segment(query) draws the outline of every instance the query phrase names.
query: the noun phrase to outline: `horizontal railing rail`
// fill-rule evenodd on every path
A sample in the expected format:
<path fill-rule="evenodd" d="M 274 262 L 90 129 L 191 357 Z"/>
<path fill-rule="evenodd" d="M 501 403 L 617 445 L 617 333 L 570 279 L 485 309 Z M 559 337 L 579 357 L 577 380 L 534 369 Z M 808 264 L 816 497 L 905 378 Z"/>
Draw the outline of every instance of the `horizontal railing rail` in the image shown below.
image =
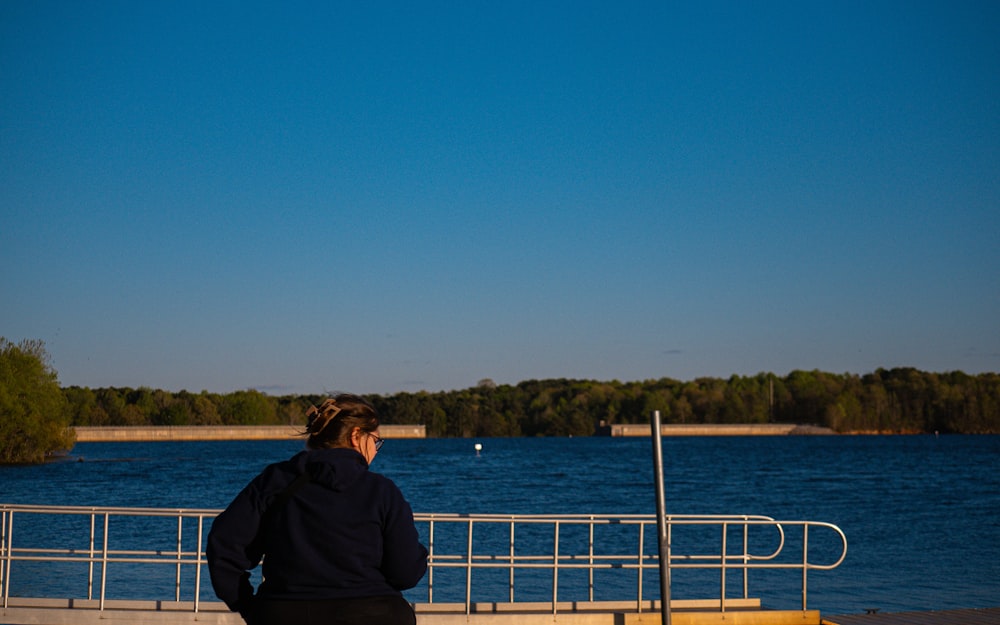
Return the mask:
<path fill-rule="evenodd" d="M 657 606 L 649 587 L 659 578 L 655 515 L 477 515 L 417 513 L 414 519 L 429 550 L 428 572 L 413 596 L 424 594 L 423 612 L 460 604 L 468 615 L 484 599 L 510 607 L 540 603 L 549 605 L 553 615 L 569 603 L 599 605 L 611 592 L 617 602 L 629 601 L 638 612 Z M 0 503 L 0 590 L 3 608 L 8 606 L 13 579 L 18 597 L 44 593 L 47 586 L 105 609 L 109 597 L 118 597 L 139 578 L 155 589 L 142 599 L 185 601 L 198 613 L 204 595 L 212 594 L 207 582 L 205 551 L 207 532 L 219 510 L 15 505 Z M 835 569 L 846 559 L 847 539 L 839 527 L 825 522 L 779 520 L 759 515 L 670 515 L 665 517 L 671 547 L 671 571 L 715 571 L 717 609 L 749 599 L 750 572 L 763 570 L 800 572 L 801 610 L 806 610 L 809 572 Z M 813 547 L 816 532 L 825 532 L 819 547 Z"/>

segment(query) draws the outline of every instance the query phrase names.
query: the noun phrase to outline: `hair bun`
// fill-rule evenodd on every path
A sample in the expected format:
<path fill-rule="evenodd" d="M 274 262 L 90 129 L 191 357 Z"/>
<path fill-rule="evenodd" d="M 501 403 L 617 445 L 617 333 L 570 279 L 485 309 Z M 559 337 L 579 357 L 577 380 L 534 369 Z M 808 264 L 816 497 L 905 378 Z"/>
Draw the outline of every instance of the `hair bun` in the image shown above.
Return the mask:
<path fill-rule="evenodd" d="M 307 413 L 308 420 L 307 425 L 307 432 L 313 435 L 319 434 L 343 409 L 337 404 L 335 399 L 328 399 L 318 408 L 312 405 Z"/>

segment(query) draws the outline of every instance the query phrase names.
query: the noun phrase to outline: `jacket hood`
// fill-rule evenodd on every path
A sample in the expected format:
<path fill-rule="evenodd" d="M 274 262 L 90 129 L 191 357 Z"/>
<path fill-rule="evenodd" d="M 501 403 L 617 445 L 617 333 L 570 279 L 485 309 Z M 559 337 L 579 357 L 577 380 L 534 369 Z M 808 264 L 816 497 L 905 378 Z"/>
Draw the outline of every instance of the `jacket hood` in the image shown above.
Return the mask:
<path fill-rule="evenodd" d="M 298 472 L 308 471 L 312 482 L 318 483 L 335 491 L 342 491 L 347 489 L 368 472 L 368 465 L 362 455 L 353 449 L 337 448 L 331 449 L 307 450 L 299 453 L 292 460 Z"/>

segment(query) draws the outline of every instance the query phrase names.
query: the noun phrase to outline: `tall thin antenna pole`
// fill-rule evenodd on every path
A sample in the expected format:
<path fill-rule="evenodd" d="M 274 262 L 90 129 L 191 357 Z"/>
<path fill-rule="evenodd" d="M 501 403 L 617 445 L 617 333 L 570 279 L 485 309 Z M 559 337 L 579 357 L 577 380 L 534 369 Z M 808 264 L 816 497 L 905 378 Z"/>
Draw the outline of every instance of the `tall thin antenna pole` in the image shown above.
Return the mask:
<path fill-rule="evenodd" d="M 661 617 L 662 625 L 670 625 L 671 621 L 670 612 L 670 542 L 665 513 L 665 503 L 661 433 L 660 412 L 656 409 L 651 416 L 651 436 L 653 444 L 658 540 L 661 602 Z"/>

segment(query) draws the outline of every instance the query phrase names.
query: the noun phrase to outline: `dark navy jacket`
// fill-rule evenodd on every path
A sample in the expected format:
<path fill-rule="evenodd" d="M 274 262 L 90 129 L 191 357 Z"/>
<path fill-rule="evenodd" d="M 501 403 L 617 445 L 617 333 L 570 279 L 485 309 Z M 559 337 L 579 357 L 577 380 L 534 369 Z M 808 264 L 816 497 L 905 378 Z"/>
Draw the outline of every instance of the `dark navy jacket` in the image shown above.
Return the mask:
<path fill-rule="evenodd" d="M 428 551 L 419 543 L 411 509 L 396 485 L 386 477 L 369 471 L 363 456 L 351 448 L 305 450 L 289 460 L 266 467 L 214 521 L 208 537 L 207 556 L 212 583 L 217 595 L 234 611 L 247 611 L 254 592 L 248 574 L 264 555 L 258 596 L 279 599 L 307 600 L 394 595 L 417 584 L 426 571 Z M 281 503 L 280 494 L 304 471 L 309 473 L 309 481 Z"/>

